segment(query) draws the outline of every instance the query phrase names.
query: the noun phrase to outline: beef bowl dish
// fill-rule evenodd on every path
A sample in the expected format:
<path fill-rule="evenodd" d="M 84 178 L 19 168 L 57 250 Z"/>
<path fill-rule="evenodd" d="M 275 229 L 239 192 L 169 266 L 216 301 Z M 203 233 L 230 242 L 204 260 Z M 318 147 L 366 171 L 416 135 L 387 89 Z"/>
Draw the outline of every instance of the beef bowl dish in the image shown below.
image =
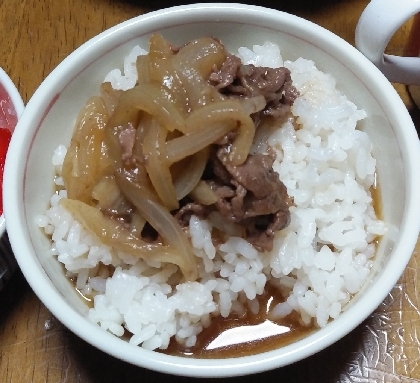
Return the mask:
<path fill-rule="evenodd" d="M 237 376 L 280 367 L 304 358 L 332 344 L 360 324 L 380 304 L 400 276 L 413 251 L 419 231 L 416 214 L 420 184 L 413 171 L 420 158 L 418 138 L 408 112 L 389 82 L 355 49 L 331 33 L 307 21 L 285 13 L 247 5 L 197 4 L 152 12 L 123 23 L 94 38 L 72 53 L 47 77 L 31 99 L 11 141 L 11 148 L 29 155 L 8 159 L 5 176 L 9 186 L 5 194 L 7 223 L 11 228 L 11 242 L 24 275 L 45 305 L 73 332 L 103 351 L 133 364 L 167 373 L 199 377 Z"/>

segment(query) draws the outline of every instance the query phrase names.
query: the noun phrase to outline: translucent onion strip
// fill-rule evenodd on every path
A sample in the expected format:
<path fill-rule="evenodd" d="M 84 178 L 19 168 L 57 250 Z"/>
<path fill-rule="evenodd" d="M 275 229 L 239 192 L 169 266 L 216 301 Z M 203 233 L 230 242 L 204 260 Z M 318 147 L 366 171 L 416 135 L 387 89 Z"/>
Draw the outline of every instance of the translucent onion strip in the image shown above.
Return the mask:
<path fill-rule="evenodd" d="M 207 82 L 207 78 L 213 70 L 220 68 L 226 58 L 227 53 L 223 45 L 213 38 L 203 38 L 194 40 L 182 47 L 172 60 L 172 64 L 176 71 L 178 77 L 181 81 L 188 97 L 188 103 L 190 110 L 194 110 L 199 107 L 222 98 L 219 92 Z"/>
<path fill-rule="evenodd" d="M 167 97 L 185 117 L 191 107 L 188 94 L 183 82 L 182 82 L 178 72 L 173 65 L 173 60 L 166 58 L 157 58 L 149 62 L 150 80 L 160 84 L 165 88 Z"/>
<path fill-rule="evenodd" d="M 174 52 L 169 42 L 164 39 L 162 35 L 158 34 L 152 34 L 149 40 L 149 51 L 148 55 L 151 61 L 162 58 L 168 58 L 174 55 Z"/>
<path fill-rule="evenodd" d="M 107 124 L 111 127 L 125 126 L 128 117 L 130 117 L 133 110 L 142 111 L 146 112 L 154 117 L 160 125 L 164 126 L 167 130 L 172 131 L 176 129 L 180 131 L 184 131 L 185 122 L 183 117 L 175 105 L 166 97 L 164 89 L 159 85 L 147 83 L 140 86 L 142 87 L 137 86 L 124 92 L 121 96 L 113 114 Z"/>
<path fill-rule="evenodd" d="M 106 83 L 102 83 L 100 89 L 100 93 L 102 97 L 107 110 L 110 115 L 114 112 L 117 103 L 120 96 L 122 92 L 121 90 L 115 90 L 112 86 L 110 82 L 104 82 Z"/>
<path fill-rule="evenodd" d="M 215 100 L 223 99 L 222 98 L 221 94 L 202 77 L 197 69 L 193 67 L 188 67 L 183 64 L 178 64 L 175 59 L 173 64 L 178 76 L 182 83 L 187 95 L 189 111 L 192 111 Z"/>
<path fill-rule="evenodd" d="M 115 181 L 115 177 L 112 175 L 108 175 L 110 176 L 102 177 L 94 187 L 92 191 L 92 197 L 96 202 L 96 207 L 100 209 L 108 209 L 115 204 L 116 200 L 117 202 L 121 196 L 121 193 Z"/>
<path fill-rule="evenodd" d="M 173 163 L 180 161 L 184 158 L 192 155 L 212 144 L 230 131 L 236 128 L 236 122 L 232 123 L 226 122 L 228 123 L 222 123 L 210 125 L 205 129 L 189 134 L 184 135 L 166 142 L 166 154 L 168 162 Z"/>
<path fill-rule="evenodd" d="M 190 196 L 195 202 L 204 205 L 211 205 L 215 203 L 219 200 L 219 198 L 205 181 L 201 180 L 200 180 L 192 191 L 191 190 Z"/>
<path fill-rule="evenodd" d="M 154 244 L 146 242 L 131 233 L 122 225 L 116 221 L 106 216 L 99 210 L 80 201 L 64 198 L 60 200 L 60 205 L 66 209 L 72 216 L 76 220 L 87 230 L 93 234 L 104 244 L 113 248 L 131 255 L 138 256 L 139 258 L 170 263 L 174 263 L 181 267 L 183 263 L 177 255 L 175 251 L 168 246 L 164 246 L 160 244 Z"/>
<path fill-rule="evenodd" d="M 209 158 L 210 150 L 209 146 L 193 155 L 189 160 L 186 166 L 182 172 L 178 176 L 174 181 L 174 185 L 177 199 L 180 200 L 189 194 L 196 186 L 199 182 L 202 176 Z"/>
<path fill-rule="evenodd" d="M 180 49 L 178 53 L 174 58 L 179 66 L 180 65 L 186 68 L 194 68 L 197 70 L 201 77 L 206 78 L 212 73 L 214 69 L 220 67 L 226 59 L 227 55 L 227 52 L 224 46 L 218 41 L 210 37 L 204 37 L 191 41 Z"/>
<path fill-rule="evenodd" d="M 140 213 L 160 235 L 170 247 L 175 249 L 178 257 L 177 262 L 186 280 L 191 281 L 196 280 L 198 276 L 197 261 L 187 237 L 176 220 L 164 206 L 148 198 L 142 192 L 140 187 L 129 179 L 118 173 L 116 175 L 117 182 L 127 198 L 136 208 Z"/>
<path fill-rule="evenodd" d="M 142 84 L 149 83 L 150 81 L 149 68 L 149 55 L 140 55 L 139 57 L 138 55 L 136 62 L 136 66 L 138 78 L 137 82 L 139 85 Z"/>
<path fill-rule="evenodd" d="M 122 167 L 115 170 L 115 179 L 118 186 L 122 192 L 120 181 L 122 178 L 126 179 L 128 183 L 135 185 L 137 192 L 142 194 L 146 198 L 158 203 L 162 204 L 151 183 L 144 165 L 139 164 L 137 168 L 131 168 L 127 169 Z"/>
<path fill-rule="evenodd" d="M 146 221 L 144 217 L 137 211 L 135 211 L 132 216 L 131 218 L 130 227 L 130 232 L 137 237 L 141 238 L 142 231 L 146 223 Z"/>
<path fill-rule="evenodd" d="M 235 138 L 230 151 L 228 160 L 231 165 L 241 165 L 246 159 L 254 139 L 255 131 L 255 126 L 252 119 L 243 109 L 239 101 L 235 100 L 223 100 L 225 101 L 215 102 L 198 109 L 190 114 L 186 121 L 186 132 L 193 132 L 202 129 L 208 129 L 212 124 L 230 121 L 238 124 L 238 132 Z"/>
<path fill-rule="evenodd" d="M 108 160 L 106 147 L 103 144 L 103 138 L 105 126 L 109 117 L 102 98 L 98 97 L 91 97 L 79 114 L 76 124 L 72 139 L 63 163 L 63 179 L 69 198 L 77 199 L 90 204 L 92 200 L 91 194 L 92 190 L 96 184 L 105 174 L 110 167 L 110 161 Z"/>
<path fill-rule="evenodd" d="M 179 205 L 175 189 L 167 160 L 166 159 L 166 143 L 167 130 L 158 124 L 156 122 L 152 117 L 148 118 L 153 120 L 149 125 L 144 137 L 143 146 L 143 153 L 146 159 L 145 163 L 145 167 L 155 190 L 163 203 L 169 211 L 171 211 L 179 208 Z"/>

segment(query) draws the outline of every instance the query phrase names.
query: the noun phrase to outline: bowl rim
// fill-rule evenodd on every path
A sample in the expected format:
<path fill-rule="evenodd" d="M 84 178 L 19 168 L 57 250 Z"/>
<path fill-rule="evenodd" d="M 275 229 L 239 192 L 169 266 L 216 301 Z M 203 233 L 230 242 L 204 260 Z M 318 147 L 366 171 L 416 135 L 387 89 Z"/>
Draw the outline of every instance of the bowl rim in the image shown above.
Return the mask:
<path fill-rule="evenodd" d="M 405 135 L 401 138 L 408 151 L 402 155 L 408 173 L 406 198 L 413 210 L 420 211 L 420 181 L 413 177 L 416 173 L 415 164 L 420 163 L 420 144 L 412 121 L 404 104 L 392 86 L 373 64 L 352 46 L 331 32 L 305 19 L 280 11 L 262 7 L 233 3 L 198 3 L 167 8 L 137 16 L 105 31 L 83 44 L 61 62 L 42 83 L 29 102 L 17 126 L 6 163 L 5 176 L 11 187 L 5 190 L 7 226 L 16 229 L 9 232 L 10 240 L 23 274 L 37 295 L 51 312 L 67 327 L 78 336 L 102 351 L 135 365 L 156 371 L 175 375 L 197 377 L 230 377 L 256 373 L 284 366 L 305 358 L 325 348 L 349 333 L 378 307 L 397 281 L 407 264 L 415 245 L 420 228 L 420 222 L 412 211 L 405 211 L 401 229 L 403 233 L 393 252 L 404 250 L 400 258 L 392 257 L 389 267 L 379 276 L 377 284 L 370 287 L 372 297 L 368 301 L 362 297 L 353 305 L 360 309 L 356 320 L 348 310 L 323 328 L 291 345 L 275 350 L 250 356 L 225 359 L 193 359 L 166 355 L 133 346 L 106 332 L 79 314 L 65 302 L 35 258 L 30 256 L 33 252 L 24 214 L 18 203 L 22 200 L 23 166 L 18 166 L 17 150 L 21 142 L 28 144 L 24 134 L 28 131 L 32 134 L 31 120 L 37 113 L 37 108 L 44 106 L 41 101 L 45 96 L 52 98 L 57 81 L 64 77 L 74 64 L 84 67 L 95 60 L 89 57 L 89 51 L 95 47 L 95 57 L 100 57 L 100 53 L 113 48 L 121 35 L 132 39 L 136 29 L 146 28 L 150 23 L 166 21 L 165 16 L 175 16 L 167 25 L 174 26 L 174 19 L 184 20 L 188 17 L 216 17 L 220 20 L 227 20 L 240 12 L 249 17 L 266 18 L 289 25 L 293 24 L 294 29 L 311 31 L 314 41 L 322 38 L 324 43 L 351 63 L 362 62 L 361 79 L 374 84 L 377 92 L 387 96 L 378 101 L 386 109 L 398 115 L 400 125 L 405 126 Z M 383 286 L 388 286 L 389 290 L 384 291 Z"/>
<path fill-rule="evenodd" d="M 9 96 L 18 117 L 19 118 L 22 113 L 24 109 L 24 104 L 21 96 L 17 88 L 11 79 L 8 75 L 4 70 L 4 69 L 0 67 L 0 82 Z M 3 213 L 0 217 L 0 239 L 4 233 L 6 229 L 5 219 Z"/>

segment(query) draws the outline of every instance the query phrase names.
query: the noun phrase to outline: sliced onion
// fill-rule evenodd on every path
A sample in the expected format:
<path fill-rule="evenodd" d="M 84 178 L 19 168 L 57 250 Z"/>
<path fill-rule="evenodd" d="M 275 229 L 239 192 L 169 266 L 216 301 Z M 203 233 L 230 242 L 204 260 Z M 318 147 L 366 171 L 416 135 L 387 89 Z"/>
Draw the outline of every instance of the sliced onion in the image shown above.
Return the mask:
<path fill-rule="evenodd" d="M 148 83 L 150 82 L 149 63 L 149 56 L 147 55 L 141 55 L 139 56 L 138 56 L 136 61 L 137 77 L 138 77 L 137 82 L 139 84 L 143 84 Z"/>
<path fill-rule="evenodd" d="M 210 37 L 204 37 L 192 41 L 182 47 L 174 58 L 176 60 L 177 64 L 186 68 L 195 68 L 201 77 L 207 79 L 214 69 L 220 67 L 226 59 L 227 55 L 227 52 L 224 46 L 218 41 Z"/>
<path fill-rule="evenodd" d="M 129 183 L 136 186 L 136 190 L 140 193 L 146 198 L 154 201 L 158 203 L 163 204 L 162 203 L 159 197 L 156 193 L 151 182 L 144 165 L 138 164 L 137 168 L 123 168 L 123 167 L 116 169 L 115 174 L 115 179 L 120 190 L 121 190 L 120 180 L 125 179 Z"/>
<path fill-rule="evenodd" d="M 196 259 L 186 235 L 182 230 L 179 224 L 173 216 L 169 213 L 167 209 L 160 204 L 144 195 L 141 190 L 138 184 L 133 183 L 129 178 L 125 178 L 122 174 L 117 173 L 116 178 L 120 188 L 127 198 L 136 208 L 147 221 L 160 235 L 170 247 L 175 249 L 178 255 L 177 262 L 186 280 L 191 281 L 196 280 L 198 276 L 198 268 Z"/>
<path fill-rule="evenodd" d="M 70 145 L 63 163 L 63 179 L 69 198 L 78 199 L 87 203 L 91 203 L 92 199 L 91 193 L 94 186 L 110 168 L 111 163 L 109 162 L 107 151 L 103 144 L 104 128 L 109 117 L 104 104 L 100 97 L 91 97 L 79 114 Z"/>
<path fill-rule="evenodd" d="M 110 175 L 102 178 L 94 187 L 92 191 L 92 197 L 96 202 L 96 207 L 100 209 L 108 209 L 121 197 L 121 193 L 115 181 L 115 177 Z"/>
<path fill-rule="evenodd" d="M 211 103 L 192 112 L 188 117 L 186 121 L 186 129 L 187 133 L 203 129 L 210 129 L 209 127 L 214 124 L 230 122 L 232 124 L 238 124 L 238 133 L 235 138 L 229 154 L 228 161 L 231 165 L 241 165 L 246 159 L 254 139 L 255 131 L 255 126 L 251 117 L 243 109 L 239 101 L 235 100 L 225 100 L 217 102 Z"/>
<path fill-rule="evenodd" d="M 190 194 L 189 194 L 192 199 L 196 202 L 203 205 L 211 205 L 215 203 L 219 200 L 219 198 L 206 182 L 202 180 L 200 180 Z"/>
<path fill-rule="evenodd" d="M 137 86 L 122 93 L 114 113 L 109 120 L 108 124 L 111 128 L 121 126 L 125 126 L 132 117 L 135 111 L 143 111 L 151 115 L 163 126 L 170 131 L 176 129 L 180 131 L 184 131 L 185 122 L 182 115 L 174 104 L 166 97 L 165 90 L 159 85 L 147 83 Z"/>
<path fill-rule="evenodd" d="M 86 229 L 93 234 L 104 244 L 123 252 L 137 256 L 143 259 L 155 260 L 165 262 L 173 263 L 177 264 L 178 257 L 174 257 L 175 251 L 169 247 L 158 244 L 154 244 L 146 242 L 132 234 L 122 225 L 116 221 L 104 215 L 101 211 L 96 208 L 77 200 L 64 198 L 60 200 L 60 205 L 64 207 L 72 216 L 76 220 Z"/>
<path fill-rule="evenodd" d="M 150 60 L 150 76 L 151 80 L 158 84 L 160 84 L 166 89 L 166 96 L 176 107 L 183 116 L 186 116 L 191 107 L 189 98 L 185 87 L 176 69 L 174 68 L 173 61 L 167 58 L 155 58 L 154 60 Z"/>
<path fill-rule="evenodd" d="M 227 133 L 235 128 L 237 124 L 227 123 L 221 123 L 219 124 L 210 125 L 205 129 L 189 134 L 184 135 L 166 142 L 166 154 L 168 162 L 173 163 L 181 160 L 196 153 L 210 145 L 222 137 Z"/>
<path fill-rule="evenodd" d="M 173 64 L 178 76 L 180 79 L 186 92 L 188 101 L 189 111 L 192 111 L 204 105 L 223 98 L 221 94 L 203 78 L 197 69 L 193 67 L 189 67 L 183 63 L 178 63 L 175 58 Z"/>
<path fill-rule="evenodd" d="M 104 82 L 106 83 L 102 83 L 100 89 L 100 93 L 102 97 L 107 110 L 110 115 L 114 112 L 116 105 L 118 102 L 119 97 L 122 91 L 118 90 L 115 90 L 112 86 L 110 82 Z"/>
<path fill-rule="evenodd" d="M 243 109 L 238 100 L 227 100 L 216 103 L 210 104 L 198 110 L 190 115 L 187 121 L 187 131 L 197 129 L 199 125 L 208 123 L 210 124 L 222 121 L 227 121 L 236 122 L 238 125 L 238 132 L 232 144 L 230 151 L 228 160 L 231 165 L 239 165 L 245 162 L 254 139 L 255 131 L 255 126 L 252 119 Z"/>
<path fill-rule="evenodd" d="M 177 199 L 180 200 L 189 194 L 196 186 L 199 182 L 202 176 L 206 166 L 209 157 L 210 151 L 208 147 L 198 152 L 191 157 L 183 171 L 179 173 L 178 177 L 175 179 L 174 184 Z"/>
<path fill-rule="evenodd" d="M 150 117 L 152 119 L 152 123 L 145 134 L 143 145 L 143 152 L 146 158 L 145 167 L 155 190 L 163 203 L 167 208 L 170 211 L 178 209 L 179 205 L 175 189 L 169 167 L 169 164 L 166 159 L 166 140 L 167 130 L 156 123 L 156 121 Z"/>
<path fill-rule="evenodd" d="M 255 127 L 253 121 L 248 115 L 247 118 L 245 118 L 239 122 L 238 133 L 235 138 L 232 144 L 228 159 L 229 164 L 233 166 L 237 166 L 243 164 L 246 160 L 253 142 L 254 137 L 255 133 Z"/>
<path fill-rule="evenodd" d="M 152 61 L 156 59 L 163 58 L 168 58 L 174 55 L 174 51 L 173 51 L 169 42 L 164 39 L 162 35 L 156 33 L 151 35 L 149 39 L 149 51 L 148 55 L 151 60 Z"/>
<path fill-rule="evenodd" d="M 249 98 L 240 99 L 237 101 L 239 101 L 245 113 L 249 115 L 256 113 L 264 109 L 267 103 L 265 97 L 262 95 L 258 95 L 260 96 L 256 96 Z"/>
<path fill-rule="evenodd" d="M 141 234 L 144 227 L 146 223 L 146 219 L 137 211 L 135 211 L 132 216 L 131 218 L 130 227 L 130 232 L 137 237 L 141 237 Z"/>

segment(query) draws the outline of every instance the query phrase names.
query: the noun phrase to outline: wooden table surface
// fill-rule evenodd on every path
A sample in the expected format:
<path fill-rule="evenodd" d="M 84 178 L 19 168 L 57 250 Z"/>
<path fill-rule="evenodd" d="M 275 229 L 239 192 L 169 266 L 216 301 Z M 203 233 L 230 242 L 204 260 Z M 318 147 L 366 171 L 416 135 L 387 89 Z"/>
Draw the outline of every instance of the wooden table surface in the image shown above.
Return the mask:
<path fill-rule="evenodd" d="M 57 321 L 34 294 L 20 273 L 16 272 L 7 286 L 0 294 L 0 379 L 1 383 L 114 382 L 130 382 L 145 379 L 153 381 L 193 381 L 194 379 L 173 377 L 128 365 L 97 350 L 74 335 Z M 248 377 L 227 379 L 232 382 L 241 380 L 246 382 L 258 379 L 277 379 L 283 382 L 420 382 L 420 343 L 418 337 L 420 326 L 420 306 L 417 291 L 420 279 L 417 273 L 417 264 L 420 260 L 419 242 L 409 265 L 398 283 L 383 304 L 360 326 L 346 337 L 327 349 L 312 357 L 288 367 Z M 161 0 L 144 3 L 140 0 L 0 0 L 0 66 L 10 75 L 26 103 L 39 85 L 52 69 L 77 47 L 98 33 L 127 19 L 154 9 L 179 4 Z M 324 26 L 354 45 L 355 24 L 369 0 L 320 0 L 316 1 L 280 0 L 274 3 L 257 3 L 301 16 Z M 393 54 L 402 54 L 410 26 L 410 21 L 392 38 L 387 50 Z M 394 85 L 410 111 L 417 127 L 420 127 L 420 113 L 411 100 L 404 85 Z"/>

